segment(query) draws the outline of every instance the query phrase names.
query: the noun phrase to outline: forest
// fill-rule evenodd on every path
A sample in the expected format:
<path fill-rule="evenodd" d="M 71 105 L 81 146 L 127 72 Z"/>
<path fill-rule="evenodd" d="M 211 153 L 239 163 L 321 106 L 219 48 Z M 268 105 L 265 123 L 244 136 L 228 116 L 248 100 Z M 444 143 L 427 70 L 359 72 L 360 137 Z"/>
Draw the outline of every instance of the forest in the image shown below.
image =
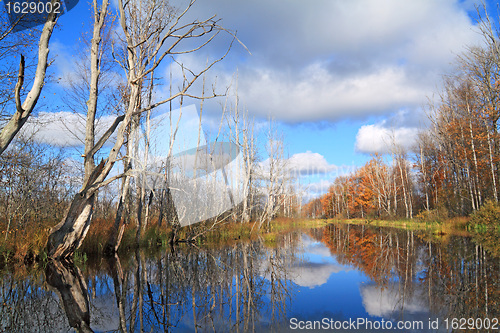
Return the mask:
<path fill-rule="evenodd" d="M 455 65 L 456 71 L 443 77 L 443 87 L 437 102 L 430 103 L 426 108 L 429 126 L 420 130 L 416 143 L 410 149 L 402 147 L 394 140 L 389 143 L 391 152 L 388 157 L 376 154 L 364 165 L 350 175 L 337 177 L 327 193 L 304 206 L 304 213 L 310 217 L 338 218 L 389 219 L 402 218 L 429 221 L 442 221 L 448 218 L 470 216 L 487 204 L 492 219 L 491 224 L 498 226 L 498 212 L 500 164 L 499 108 L 500 90 L 499 72 L 500 56 L 498 33 L 486 14 L 480 24 L 484 45 L 468 47 L 466 52 L 458 56 Z"/>

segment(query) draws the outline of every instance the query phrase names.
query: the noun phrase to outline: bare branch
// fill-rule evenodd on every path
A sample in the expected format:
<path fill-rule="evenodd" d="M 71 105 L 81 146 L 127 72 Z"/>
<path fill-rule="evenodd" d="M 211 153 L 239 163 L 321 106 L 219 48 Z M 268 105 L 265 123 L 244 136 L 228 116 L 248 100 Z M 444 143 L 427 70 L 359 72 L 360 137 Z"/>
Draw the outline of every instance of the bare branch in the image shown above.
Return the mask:
<path fill-rule="evenodd" d="M 25 60 L 23 55 L 21 53 L 21 56 L 19 68 L 18 80 L 15 87 L 15 100 L 17 112 L 22 113 L 23 113 L 23 111 L 21 103 L 20 92 L 22 88 L 24 82 L 24 78 Z"/>
<path fill-rule="evenodd" d="M 19 78 L 15 88 L 16 102 L 16 111 L 6 125 L 0 130 L 0 154 L 2 154 L 20 130 L 27 120 L 35 106 L 40 95 L 45 81 L 46 70 L 48 65 L 48 57 L 49 51 L 48 44 L 57 20 L 57 14 L 53 12 L 48 15 L 48 16 L 43 28 L 40 38 L 38 50 L 38 62 L 35 74 L 33 85 L 22 104 L 20 98 L 20 92 L 22 84 L 21 78 Z M 52 0 L 52 4 L 53 4 L 60 0 Z M 20 71 L 23 66 L 21 60 Z"/>
<path fill-rule="evenodd" d="M 120 115 L 122 116 L 117 117 L 113 123 L 89 152 L 88 154 L 95 154 L 98 150 L 102 148 L 109 138 L 114 132 L 120 123 L 120 122 L 124 120 L 125 115 Z M 87 155 L 82 155 L 83 158 Z"/>

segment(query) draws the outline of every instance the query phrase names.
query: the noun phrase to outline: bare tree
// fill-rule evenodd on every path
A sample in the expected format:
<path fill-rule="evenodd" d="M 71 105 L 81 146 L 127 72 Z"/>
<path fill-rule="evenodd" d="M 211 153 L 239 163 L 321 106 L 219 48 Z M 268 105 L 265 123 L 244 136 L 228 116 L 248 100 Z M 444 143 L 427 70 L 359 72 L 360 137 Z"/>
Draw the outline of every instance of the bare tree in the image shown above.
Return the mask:
<path fill-rule="evenodd" d="M 276 215 L 284 199 L 283 195 L 288 175 L 287 170 L 287 164 L 284 155 L 284 146 L 283 139 L 277 131 L 273 120 L 269 120 L 269 130 L 267 134 L 267 141 L 266 149 L 268 157 L 268 164 L 264 167 L 268 169 L 263 170 L 262 178 L 266 185 L 265 189 L 266 195 L 266 200 L 265 207 L 260 218 L 259 227 L 265 222 L 267 221 L 268 227 L 270 222 Z"/>
<path fill-rule="evenodd" d="M 50 257 L 59 258 L 71 256 L 85 238 L 91 219 L 94 199 L 98 189 L 127 174 L 123 173 L 107 178 L 118 158 L 120 150 L 125 143 L 126 133 L 134 118 L 147 111 L 180 97 L 202 98 L 190 92 L 195 82 L 215 64 L 223 59 L 227 52 L 219 58 L 207 64 L 202 70 L 194 72 L 173 58 L 177 55 L 195 52 L 212 41 L 223 30 L 214 16 L 204 20 L 185 22 L 189 10 L 196 1 L 191 1 L 183 11 L 178 11 L 167 2 L 145 1 L 130 0 L 126 2 L 119 0 L 118 4 L 119 20 L 123 35 L 125 62 L 121 63 L 127 76 L 128 104 L 124 114 L 116 118 L 114 122 L 99 140 L 95 141 L 95 106 L 97 102 L 96 90 L 99 70 L 99 62 L 96 54 L 100 44 L 101 30 L 105 20 L 109 1 L 104 0 L 100 6 L 94 1 L 94 32 L 91 49 L 91 86 L 88 105 L 84 160 L 85 166 L 85 178 L 81 190 L 75 197 L 66 215 L 58 225 L 53 228 L 47 244 Z M 141 96 L 147 77 L 156 70 L 165 59 L 173 59 L 181 67 L 183 79 L 178 91 L 163 99 L 144 106 Z M 118 127 L 116 139 L 107 157 L 95 167 L 94 154 L 101 149 Z M 197 44 L 184 43 L 191 40 L 200 42 Z M 215 89 L 212 95 L 201 97 L 208 98 L 216 96 Z"/>
<path fill-rule="evenodd" d="M 234 90 L 234 101 L 232 105 L 228 106 L 228 99 L 224 105 L 223 115 L 225 115 L 227 127 L 229 131 L 229 141 L 234 142 L 239 148 L 243 158 L 242 174 L 239 174 L 237 178 L 241 183 L 238 190 L 244 193 L 245 198 L 241 206 L 241 211 L 238 216 L 233 217 L 234 221 L 240 218 L 242 222 L 249 222 L 251 217 L 251 213 L 255 206 L 254 197 L 255 199 L 255 186 L 254 182 L 256 177 L 257 161 L 257 144 L 254 131 L 255 123 L 254 119 L 250 119 L 247 111 L 242 109 L 238 93 L 237 80 L 236 76 L 236 86 Z M 233 208 L 234 213 L 239 209 Z"/>
<path fill-rule="evenodd" d="M 20 56 L 19 70 L 18 72 L 17 83 L 14 89 L 15 111 L 8 121 L 0 131 L 0 154 L 2 154 L 26 122 L 36 105 L 45 82 L 46 71 L 48 66 L 49 42 L 57 20 L 57 14 L 53 12 L 48 15 L 40 36 L 38 47 L 38 61 L 32 87 L 25 97 L 24 101 L 20 101 L 25 78 L 25 59 L 23 55 Z M 0 41 L 5 38 L 8 34 L 13 33 L 11 29 L 4 32 L 4 35 L 0 36 Z M 52 0 L 52 5 L 59 0 Z"/>

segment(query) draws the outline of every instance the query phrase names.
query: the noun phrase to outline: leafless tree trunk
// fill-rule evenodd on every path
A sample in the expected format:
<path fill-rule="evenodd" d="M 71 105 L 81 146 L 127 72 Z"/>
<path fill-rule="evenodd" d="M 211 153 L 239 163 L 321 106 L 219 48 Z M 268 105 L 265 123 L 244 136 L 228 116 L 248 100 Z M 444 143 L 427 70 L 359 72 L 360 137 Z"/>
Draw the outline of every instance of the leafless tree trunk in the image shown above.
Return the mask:
<path fill-rule="evenodd" d="M 493 156 L 493 146 L 490 133 L 490 127 L 489 127 L 485 118 L 483 118 L 483 120 L 487 133 L 488 151 L 488 155 L 490 164 L 490 168 L 492 177 L 492 184 L 495 202 L 498 202 L 498 193 L 497 189 L 496 180 L 495 166 Z"/>
<path fill-rule="evenodd" d="M 96 143 L 92 145 L 94 138 L 86 139 L 86 165 L 92 168 L 91 157 L 101 149 L 118 127 L 116 138 L 107 158 L 96 167 L 85 171 L 85 180 L 81 190 L 75 197 L 65 217 L 51 232 L 47 245 L 50 258 L 70 257 L 83 241 L 89 227 L 94 199 L 99 188 L 128 175 L 124 173 L 107 178 L 118 158 L 119 152 L 125 142 L 126 132 L 133 118 L 156 107 L 183 96 L 200 98 L 187 92 L 199 78 L 227 55 L 229 48 L 225 54 L 205 66 L 201 71 L 195 72 L 178 63 L 182 70 L 183 82 L 178 92 L 145 107 L 141 107 L 141 95 L 145 78 L 153 72 L 167 56 L 195 52 L 212 41 L 224 29 L 219 26 L 214 16 L 202 21 L 197 20 L 187 24 L 181 22 L 188 11 L 194 4 L 194 0 L 190 1 L 185 10 L 179 13 L 167 3 L 123 1 L 118 1 L 119 20 L 124 36 L 125 61 L 122 65 L 127 74 L 128 105 L 124 114 L 116 118 L 114 122 Z M 92 41 L 93 46 L 99 47 L 101 29 L 104 23 L 108 6 L 108 0 L 104 0 L 100 8 L 94 0 L 94 37 Z M 97 87 L 91 87 L 88 106 L 88 117 L 95 117 L 94 103 Z M 100 72 L 96 54 L 92 53 L 91 65 L 92 77 Z M 179 49 L 182 41 L 194 39 L 202 41 L 183 50 Z M 88 120 L 87 136 L 93 136 L 93 122 Z M 201 98 L 210 98 L 217 96 L 214 89 L 213 94 Z M 149 6 L 148 15 L 143 11 Z M 98 82 L 92 78 L 90 82 Z"/>
<path fill-rule="evenodd" d="M 85 140 L 84 166 L 85 172 L 82 190 L 75 197 L 71 205 L 65 218 L 57 225 L 53 229 L 48 240 L 48 246 L 49 256 L 56 258 L 61 257 L 66 257 L 73 254 L 76 249 L 80 246 L 87 233 L 90 223 L 97 189 L 90 191 L 87 190 L 87 186 L 92 184 L 98 178 L 104 167 L 104 159 L 100 164 L 98 168 L 95 168 L 94 155 L 93 149 L 95 148 L 95 122 L 97 106 L 98 90 L 98 83 L 100 68 L 99 62 L 100 58 L 101 32 L 105 22 L 108 9 L 108 0 L 103 0 L 101 8 L 98 7 L 97 0 L 93 0 L 94 17 L 93 36 L 91 44 L 91 64 L 90 68 L 91 72 L 89 98 L 87 105 L 87 118 Z"/>
<path fill-rule="evenodd" d="M 46 23 L 44 25 L 40 38 L 38 46 L 38 61 L 33 84 L 24 101 L 25 102 L 21 102 L 21 92 L 24 83 L 25 67 L 25 60 L 22 54 L 19 67 L 18 80 L 14 90 L 16 110 L 8 122 L 0 131 L 0 155 L 3 153 L 26 122 L 35 107 L 42 90 L 45 80 L 46 70 L 48 65 L 49 43 L 51 36 L 57 20 L 57 13 L 50 13 L 47 17 Z M 52 0 L 52 4 L 59 0 Z"/>
<path fill-rule="evenodd" d="M 286 176 L 286 163 L 284 159 L 284 150 L 282 138 L 277 133 L 272 119 L 269 121 L 268 142 L 266 147 L 268 158 L 268 170 L 265 170 L 262 176 L 266 183 L 266 192 L 267 198 L 265 208 L 260 218 L 259 227 L 266 221 L 268 228 L 271 220 L 275 217 L 280 206 L 283 200 L 283 192 Z"/>

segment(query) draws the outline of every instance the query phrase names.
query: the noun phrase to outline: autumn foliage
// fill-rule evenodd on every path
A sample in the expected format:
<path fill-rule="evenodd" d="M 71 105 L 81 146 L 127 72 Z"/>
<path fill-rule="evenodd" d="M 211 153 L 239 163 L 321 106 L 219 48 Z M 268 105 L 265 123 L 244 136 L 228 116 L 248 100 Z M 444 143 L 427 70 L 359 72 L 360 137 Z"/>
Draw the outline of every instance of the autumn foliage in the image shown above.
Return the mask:
<path fill-rule="evenodd" d="M 375 155 L 368 163 L 351 175 L 337 177 L 327 193 L 320 198 L 312 201 L 305 205 L 304 210 L 305 214 L 311 217 L 321 216 L 327 218 L 367 218 L 395 216 L 399 214 L 412 216 L 413 198 L 412 184 L 410 165 L 408 161 L 402 157 L 394 159 L 395 164 L 391 167 L 385 163 L 380 155 Z"/>
<path fill-rule="evenodd" d="M 460 68 L 456 75 L 445 78 L 439 103 L 430 106 L 427 111 L 430 126 L 426 129 L 421 130 L 415 143 L 411 149 L 403 149 L 393 142 L 389 162 L 385 162 L 380 155 L 376 155 L 362 167 L 352 174 L 336 178 L 328 192 L 316 201 L 310 202 L 305 208 L 306 215 L 311 217 L 374 218 L 385 217 L 412 218 L 416 216 L 445 218 L 455 216 L 467 216 L 477 211 L 489 200 L 498 205 L 499 197 L 500 157 L 500 138 L 498 121 L 500 117 L 500 72 L 497 67 L 500 63 L 500 54 L 496 55 L 490 54 L 499 50 L 473 49 L 460 59 Z M 493 224 L 500 225 L 500 221 L 496 219 Z"/>

